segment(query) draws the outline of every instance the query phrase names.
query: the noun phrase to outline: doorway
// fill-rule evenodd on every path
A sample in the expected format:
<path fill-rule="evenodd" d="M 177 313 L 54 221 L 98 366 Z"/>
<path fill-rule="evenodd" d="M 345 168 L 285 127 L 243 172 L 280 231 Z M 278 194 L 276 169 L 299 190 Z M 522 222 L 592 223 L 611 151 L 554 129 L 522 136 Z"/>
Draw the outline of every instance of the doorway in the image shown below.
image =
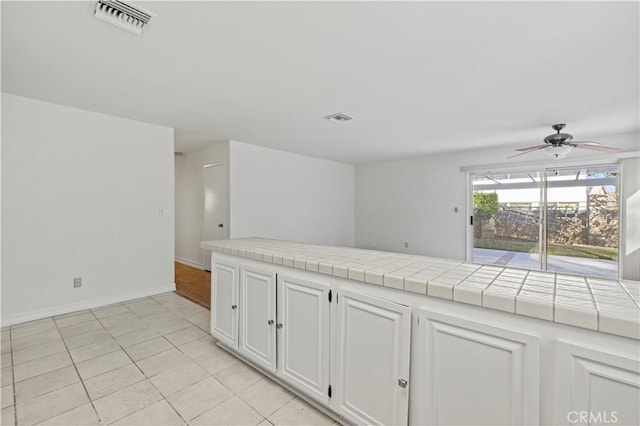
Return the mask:
<path fill-rule="evenodd" d="M 473 218 L 472 260 L 476 262 L 611 278 L 618 278 L 619 201 L 618 164 L 601 166 L 551 169 L 527 172 L 482 174 L 472 175 Z"/>
<path fill-rule="evenodd" d="M 202 241 L 218 240 L 226 238 L 226 183 L 226 171 L 224 163 L 217 163 L 203 166 L 203 187 L 204 199 L 203 222 L 203 232 Z M 209 251 L 203 249 L 203 264 L 205 270 L 211 271 L 211 257 Z"/>

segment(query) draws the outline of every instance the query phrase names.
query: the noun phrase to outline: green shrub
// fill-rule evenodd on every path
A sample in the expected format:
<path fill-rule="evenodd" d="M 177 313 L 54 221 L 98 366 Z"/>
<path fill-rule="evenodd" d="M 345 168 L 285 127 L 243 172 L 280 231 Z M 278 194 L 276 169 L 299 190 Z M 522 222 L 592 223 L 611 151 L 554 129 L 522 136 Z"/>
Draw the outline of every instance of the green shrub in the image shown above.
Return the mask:
<path fill-rule="evenodd" d="M 474 216 L 478 219 L 483 220 L 487 220 L 493 217 L 495 213 L 499 210 L 498 195 L 497 193 L 474 192 Z"/>

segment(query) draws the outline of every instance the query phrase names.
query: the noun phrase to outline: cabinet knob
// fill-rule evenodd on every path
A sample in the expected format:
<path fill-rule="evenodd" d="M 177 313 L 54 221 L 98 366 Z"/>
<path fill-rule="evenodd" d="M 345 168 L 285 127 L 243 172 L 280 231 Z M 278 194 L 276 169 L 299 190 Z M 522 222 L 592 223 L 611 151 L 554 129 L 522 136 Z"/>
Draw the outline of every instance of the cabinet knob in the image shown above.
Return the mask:
<path fill-rule="evenodd" d="M 219 223 L 218 226 L 219 228 L 223 228 L 224 224 L 223 226 L 223 223 Z"/>
<path fill-rule="evenodd" d="M 274 320 L 268 320 L 267 323 L 268 325 L 272 325 L 274 324 Z"/>
<path fill-rule="evenodd" d="M 403 379 L 399 379 L 398 381 L 398 385 L 403 388 L 406 388 L 408 383 L 407 380 Z"/>
<path fill-rule="evenodd" d="M 230 307 L 234 310 L 237 309 L 238 306 L 237 305 L 233 305 Z"/>
<path fill-rule="evenodd" d="M 278 323 L 276 326 L 277 329 L 281 329 L 283 326 L 283 324 L 282 323 Z"/>

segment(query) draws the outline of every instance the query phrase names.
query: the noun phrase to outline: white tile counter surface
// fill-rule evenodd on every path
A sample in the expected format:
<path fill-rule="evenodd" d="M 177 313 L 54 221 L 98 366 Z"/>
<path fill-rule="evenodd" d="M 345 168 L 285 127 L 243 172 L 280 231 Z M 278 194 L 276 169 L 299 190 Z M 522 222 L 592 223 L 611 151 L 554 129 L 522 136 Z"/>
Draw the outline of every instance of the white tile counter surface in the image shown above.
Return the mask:
<path fill-rule="evenodd" d="M 640 340 L 640 282 L 608 279 L 480 264 L 446 259 L 344 247 L 323 246 L 258 238 L 244 238 L 201 242 L 202 248 L 222 253 L 289 267 L 455 301 L 613 334 Z"/>

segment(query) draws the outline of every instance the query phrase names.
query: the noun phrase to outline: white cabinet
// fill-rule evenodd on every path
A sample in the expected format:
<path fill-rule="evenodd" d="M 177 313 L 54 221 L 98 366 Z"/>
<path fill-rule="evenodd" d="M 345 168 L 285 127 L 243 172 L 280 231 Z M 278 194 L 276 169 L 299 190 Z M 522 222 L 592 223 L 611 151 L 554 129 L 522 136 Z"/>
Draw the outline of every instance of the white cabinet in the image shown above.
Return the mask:
<path fill-rule="evenodd" d="M 276 316 L 276 274 L 248 266 L 242 266 L 240 278 L 240 301 L 239 306 L 240 318 L 239 351 L 250 360 L 269 371 L 276 371 L 276 328 L 275 324 Z"/>
<path fill-rule="evenodd" d="M 556 397 L 555 424 L 605 424 L 636 425 L 640 424 L 640 370 L 638 358 L 633 359 L 602 351 L 564 342 L 557 342 L 556 347 L 557 366 L 556 377 Z"/>
<path fill-rule="evenodd" d="M 212 261 L 211 306 L 211 334 L 228 347 L 236 350 L 249 360 L 269 371 L 276 371 L 276 330 L 275 326 L 276 312 L 276 276 L 275 272 L 246 264 L 240 266 L 240 262 L 221 256 L 214 256 Z"/>
<path fill-rule="evenodd" d="M 331 404 L 334 410 L 352 422 L 359 424 L 386 425 L 408 424 L 410 342 L 411 326 L 411 308 L 385 300 L 367 296 L 346 290 L 340 290 L 334 305 L 335 319 L 333 330 L 335 349 L 335 377 L 333 385 L 334 395 Z"/>
<path fill-rule="evenodd" d="M 423 398 L 419 402 L 422 409 L 419 423 L 437 425 L 489 424 L 494 425 L 538 424 L 539 402 L 539 346 L 537 337 L 501 327 L 421 309 L 419 313 L 419 331 L 420 357 L 423 361 L 420 376 Z"/>
<path fill-rule="evenodd" d="M 329 404 L 328 388 L 329 384 L 330 328 L 330 302 L 329 297 L 331 289 L 329 284 L 296 278 L 289 274 L 280 274 L 278 278 L 278 358 L 279 362 L 278 371 L 281 378 L 315 399 L 325 404 Z"/>
<path fill-rule="evenodd" d="M 212 262 L 211 289 L 211 303 L 212 309 L 210 330 L 211 328 L 211 334 L 221 342 L 233 348 L 237 348 L 238 344 L 238 264 L 217 259 Z"/>
<path fill-rule="evenodd" d="M 638 341 L 622 337 L 416 294 L 295 269 L 284 265 L 267 264 L 248 257 L 215 253 L 213 257 L 211 331 L 227 349 L 311 401 L 354 424 L 390 425 L 415 424 L 425 425 L 468 424 L 640 424 L 640 369 Z"/>

